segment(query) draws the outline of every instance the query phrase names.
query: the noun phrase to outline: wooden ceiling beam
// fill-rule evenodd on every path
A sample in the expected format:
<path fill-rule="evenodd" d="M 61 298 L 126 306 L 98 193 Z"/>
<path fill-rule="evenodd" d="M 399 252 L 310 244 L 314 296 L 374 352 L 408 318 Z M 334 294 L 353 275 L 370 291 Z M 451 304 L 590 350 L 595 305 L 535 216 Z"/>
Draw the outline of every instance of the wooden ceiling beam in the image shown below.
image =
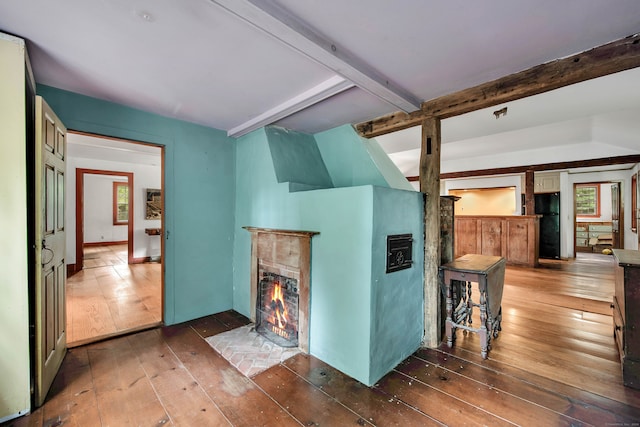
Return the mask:
<path fill-rule="evenodd" d="M 573 169 L 605 166 L 625 164 L 633 164 L 640 163 L 640 155 L 627 155 L 620 156 L 583 160 L 520 166 L 497 168 L 477 170 L 443 173 L 440 174 L 440 180 L 447 179 L 476 177 L 524 173 L 529 170 L 536 172 Z M 406 178 L 410 181 L 419 181 L 419 176 L 411 176 Z"/>
<path fill-rule="evenodd" d="M 209 0 L 248 24 L 262 31 L 269 36 L 352 82 L 361 89 L 383 100 L 397 108 L 404 111 L 412 111 L 420 108 L 420 100 L 411 93 L 394 82 L 386 76 L 360 59 L 341 45 L 337 40 L 333 40 L 321 33 L 280 5 L 272 1 L 246 0 Z"/>
<path fill-rule="evenodd" d="M 638 67 L 640 66 L 640 34 L 635 34 L 574 55 L 559 59 L 470 88 L 431 100 L 423 102 L 420 110 L 409 113 L 397 112 L 355 125 L 356 129 L 361 136 L 368 138 L 378 136 L 418 125 L 427 118 L 436 117 L 443 119 L 531 96 L 595 78 Z"/>

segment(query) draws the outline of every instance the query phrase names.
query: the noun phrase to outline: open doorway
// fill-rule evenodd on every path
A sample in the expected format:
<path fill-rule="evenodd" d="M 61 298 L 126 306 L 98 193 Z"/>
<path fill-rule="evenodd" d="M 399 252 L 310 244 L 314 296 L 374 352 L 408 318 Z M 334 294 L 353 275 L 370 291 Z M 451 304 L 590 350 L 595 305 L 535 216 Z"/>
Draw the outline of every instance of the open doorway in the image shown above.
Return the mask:
<path fill-rule="evenodd" d="M 611 248 L 624 248 L 622 216 L 623 208 L 621 194 L 621 183 L 617 182 L 602 181 L 600 182 L 578 183 L 574 184 L 575 242 L 575 249 L 576 257 L 586 253 L 595 254 L 610 253 Z"/>
<path fill-rule="evenodd" d="M 162 238 L 164 205 L 162 201 L 163 175 L 163 147 L 70 132 L 68 138 L 68 174 L 76 179 L 67 195 L 67 211 L 71 213 L 69 220 L 71 235 L 67 240 L 67 252 L 69 277 L 67 283 L 67 326 L 69 347 L 73 347 L 109 337 L 156 326 L 162 323 L 163 303 L 163 246 Z M 150 190 L 155 194 L 153 215 L 149 217 L 146 199 Z"/>

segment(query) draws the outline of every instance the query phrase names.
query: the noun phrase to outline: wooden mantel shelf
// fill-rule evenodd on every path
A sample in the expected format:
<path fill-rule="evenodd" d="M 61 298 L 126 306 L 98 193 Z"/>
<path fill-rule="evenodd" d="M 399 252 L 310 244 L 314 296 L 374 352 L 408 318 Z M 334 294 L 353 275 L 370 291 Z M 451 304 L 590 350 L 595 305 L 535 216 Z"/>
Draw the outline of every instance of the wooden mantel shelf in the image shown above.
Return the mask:
<path fill-rule="evenodd" d="M 250 232 L 263 233 L 278 234 L 291 236 L 306 237 L 310 237 L 314 235 L 319 234 L 319 232 L 313 231 L 294 230 L 278 229 L 263 228 L 259 227 L 243 226 L 242 228 Z"/>

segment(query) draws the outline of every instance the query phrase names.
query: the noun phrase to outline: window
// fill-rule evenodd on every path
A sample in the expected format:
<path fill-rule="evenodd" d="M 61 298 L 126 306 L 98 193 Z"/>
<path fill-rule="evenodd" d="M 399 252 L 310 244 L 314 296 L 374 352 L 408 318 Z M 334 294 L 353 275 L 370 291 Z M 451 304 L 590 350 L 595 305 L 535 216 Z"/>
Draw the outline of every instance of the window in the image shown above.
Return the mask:
<path fill-rule="evenodd" d="M 581 217 L 600 217 L 600 184 L 581 184 L 576 186 L 575 190 L 576 210 L 576 216 Z"/>
<path fill-rule="evenodd" d="M 113 182 L 113 225 L 123 225 L 128 223 L 129 213 L 129 192 L 128 183 L 124 182 Z"/>

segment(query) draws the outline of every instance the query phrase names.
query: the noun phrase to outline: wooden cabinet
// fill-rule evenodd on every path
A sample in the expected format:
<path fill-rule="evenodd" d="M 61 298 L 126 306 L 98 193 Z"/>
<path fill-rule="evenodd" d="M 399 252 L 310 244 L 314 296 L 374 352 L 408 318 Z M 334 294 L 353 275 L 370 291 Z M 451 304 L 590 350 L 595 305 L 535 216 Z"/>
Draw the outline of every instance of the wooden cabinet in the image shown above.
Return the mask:
<path fill-rule="evenodd" d="M 551 172 L 547 173 L 535 173 L 534 178 L 534 193 L 551 193 L 560 191 L 560 174 L 557 172 Z"/>
<path fill-rule="evenodd" d="M 606 247 L 611 248 L 612 246 L 612 222 L 576 222 L 576 252 L 599 252 Z"/>
<path fill-rule="evenodd" d="M 640 251 L 632 250 L 613 249 L 616 262 L 615 283 L 615 291 L 613 299 L 613 313 L 614 335 L 619 352 L 622 365 L 623 381 L 625 386 L 640 389 L 640 264 Z"/>
<path fill-rule="evenodd" d="M 498 256 L 506 259 L 507 264 L 516 265 L 524 265 L 534 267 L 538 266 L 539 248 L 539 215 L 526 215 L 524 216 L 455 216 L 455 259 L 467 254 Z"/>

